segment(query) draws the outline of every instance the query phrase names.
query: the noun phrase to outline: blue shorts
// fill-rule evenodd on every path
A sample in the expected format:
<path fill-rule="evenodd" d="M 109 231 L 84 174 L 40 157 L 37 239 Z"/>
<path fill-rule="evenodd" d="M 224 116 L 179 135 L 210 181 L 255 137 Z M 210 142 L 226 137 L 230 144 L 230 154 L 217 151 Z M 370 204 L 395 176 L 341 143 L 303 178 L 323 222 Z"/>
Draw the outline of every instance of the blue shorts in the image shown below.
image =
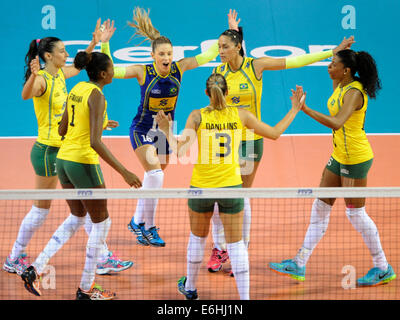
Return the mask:
<path fill-rule="evenodd" d="M 149 144 L 154 146 L 156 148 L 157 154 L 171 154 L 172 150 L 170 149 L 169 144 L 166 137 L 162 131 L 158 130 L 150 129 L 146 131 L 145 129 L 139 128 L 130 127 L 130 138 L 132 146 L 134 150 L 143 145 Z"/>

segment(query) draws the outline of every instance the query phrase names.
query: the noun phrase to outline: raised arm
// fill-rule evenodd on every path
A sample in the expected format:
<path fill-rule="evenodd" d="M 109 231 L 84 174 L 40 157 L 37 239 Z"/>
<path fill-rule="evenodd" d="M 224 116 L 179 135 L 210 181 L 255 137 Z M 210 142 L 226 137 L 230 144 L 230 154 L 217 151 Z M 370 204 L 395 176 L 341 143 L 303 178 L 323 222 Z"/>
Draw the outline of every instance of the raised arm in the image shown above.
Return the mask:
<path fill-rule="evenodd" d="M 100 40 L 101 32 L 101 18 L 99 18 L 96 23 L 96 26 L 94 31 L 92 34 L 92 39 L 89 45 L 85 50 L 87 53 L 91 53 Z M 72 65 L 71 66 L 67 66 L 62 68 L 63 72 L 64 72 L 65 78 L 70 78 L 79 74 L 80 70 L 74 67 L 76 66 Z"/>
<path fill-rule="evenodd" d="M 45 92 L 46 88 L 46 83 L 43 77 L 42 76 L 38 76 L 38 72 L 40 69 L 40 65 L 39 58 L 37 55 L 36 58 L 32 60 L 30 64 L 31 74 L 26 82 L 23 87 L 23 89 L 21 95 L 23 100 L 27 100 L 32 98 L 35 96 L 40 96 Z"/>
<path fill-rule="evenodd" d="M 228 23 L 229 29 L 231 29 L 235 30 L 239 32 L 240 30 L 239 24 L 241 20 L 239 17 L 239 19 L 237 18 L 238 14 L 235 10 L 230 9 L 228 15 Z"/>
<path fill-rule="evenodd" d="M 134 174 L 125 168 L 113 155 L 108 149 L 101 139 L 103 130 L 103 117 L 105 109 L 105 100 L 103 95 L 97 90 L 93 90 L 88 100 L 89 109 L 90 117 L 90 143 L 92 148 L 98 153 L 100 157 L 119 173 L 129 185 L 137 188 L 141 186 L 141 182 L 139 178 Z"/>
<path fill-rule="evenodd" d="M 218 40 L 216 40 L 206 51 L 193 57 L 184 58 L 178 61 L 180 67 L 182 71 L 182 73 L 186 71 L 194 69 L 209 62 L 213 60 L 217 57 L 219 53 L 218 48 Z"/>
<path fill-rule="evenodd" d="M 261 76 L 263 71 L 268 70 L 279 70 L 295 68 L 299 68 L 328 58 L 335 54 L 339 51 L 350 48 L 354 41 L 354 37 L 352 36 L 348 38 L 344 38 L 338 46 L 332 50 L 322 51 L 298 56 L 294 57 L 284 58 L 274 58 L 266 57 L 258 58 L 253 61 L 253 65 L 257 76 L 259 79 Z"/>
<path fill-rule="evenodd" d="M 343 104 L 338 113 L 334 116 L 326 115 L 310 108 L 306 104 L 302 109 L 304 113 L 328 128 L 335 130 L 339 130 L 354 112 L 359 109 L 363 106 L 363 97 L 361 93 L 358 89 L 351 89 L 347 91 L 343 99 Z"/>
<path fill-rule="evenodd" d="M 273 127 L 261 121 L 255 117 L 255 115 L 248 111 L 243 109 L 239 109 L 239 115 L 241 119 L 243 125 L 250 129 L 254 130 L 255 133 L 264 137 L 274 140 L 278 139 L 282 133 L 286 130 L 304 104 L 305 97 L 301 87 L 297 87 L 295 92 L 292 90 L 293 95 L 290 97 L 292 105 L 291 109 L 285 116 L 282 120 L 281 120 Z"/>
<path fill-rule="evenodd" d="M 164 111 L 159 111 L 156 117 L 159 129 L 164 133 L 167 138 L 169 144 L 174 153 L 179 157 L 184 156 L 190 147 L 196 139 L 196 133 L 201 121 L 201 115 L 200 110 L 193 110 L 189 116 L 187 120 L 186 124 L 181 136 L 180 140 L 177 140 L 173 133 L 172 128 L 172 121 L 171 114 L 165 115 Z"/>
<path fill-rule="evenodd" d="M 136 78 L 140 84 L 142 83 L 144 72 L 143 65 L 133 65 L 125 67 L 114 67 L 114 78 L 121 79 L 125 79 Z M 101 52 L 107 54 L 112 61 L 112 57 L 109 42 L 114 33 L 116 29 L 114 26 L 114 20 L 111 24 L 109 19 L 104 22 L 100 39 L 101 43 Z"/>

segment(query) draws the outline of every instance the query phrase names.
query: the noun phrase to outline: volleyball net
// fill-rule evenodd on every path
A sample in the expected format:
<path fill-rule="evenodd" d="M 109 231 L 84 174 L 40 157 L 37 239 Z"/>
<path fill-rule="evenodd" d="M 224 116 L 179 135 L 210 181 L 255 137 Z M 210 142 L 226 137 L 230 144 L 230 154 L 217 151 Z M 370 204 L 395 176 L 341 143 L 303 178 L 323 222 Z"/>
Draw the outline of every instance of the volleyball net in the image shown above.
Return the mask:
<path fill-rule="evenodd" d="M 251 223 L 250 244 L 248 249 L 250 270 L 250 296 L 252 300 L 344 300 L 396 300 L 400 298 L 400 286 L 397 279 L 379 287 L 357 287 L 357 280 L 374 267 L 371 254 L 360 233 L 356 231 L 346 216 L 344 198 L 366 198 L 366 212 L 376 224 L 385 255 L 395 272 L 400 272 L 400 188 L 311 188 L 307 189 L 291 188 L 265 189 L 254 188 L 250 189 L 179 189 L 135 190 L 131 189 L 0 190 L 0 209 L 1 213 L 0 236 L 0 254 L 2 266 L 11 251 L 22 221 L 31 208 L 34 200 L 52 199 L 50 211 L 43 225 L 35 232 L 26 249 L 29 261 L 33 262 L 42 251 L 58 227 L 70 213 L 66 200 L 84 200 L 107 199 L 108 212 L 112 222 L 107 239 L 108 249 L 124 260 L 134 261 L 134 265 L 127 270 L 107 275 L 96 275 L 96 283 L 117 293 L 117 298 L 125 300 L 180 300 L 185 298 L 177 290 L 177 280 L 186 274 L 186 258 L 190 228 L 188 210 L 188 199 L 220 199 L 249 198 L 251 205 Z M 35 297 L 26 291 L 21 277 L 3 270 L 0 274 L 0 300 L 34 300 L 73 299 L 80 282 L 85 260 L 88 236 L 83 226 L 50 260 L 42 277 L 42 297 Z M 270 263 L 293 258 L 302 245 L 310 220 L 311 208 L 315 198 L 337 198 L 330 215 L 329 225 L 325 234 L 314 250 L 306 266 L 305 281 L 299 281 L 275 273 L 268 267 Z M 230 259 L 226 261 L 219 272 L 208 272 L 207 265 L 213 246 L 211 226 L 197 282 L 198 295 L 200 300 L 234 300 L 239 299 L 235 281 L 230 272 Z M 136 237 L 127 226 L 135 212 L 137 201 L 141 198 L 158 198 L 155 222 L 160 236 L 166 243 L 165 247 L 142 246 L 136 243 Z"/>

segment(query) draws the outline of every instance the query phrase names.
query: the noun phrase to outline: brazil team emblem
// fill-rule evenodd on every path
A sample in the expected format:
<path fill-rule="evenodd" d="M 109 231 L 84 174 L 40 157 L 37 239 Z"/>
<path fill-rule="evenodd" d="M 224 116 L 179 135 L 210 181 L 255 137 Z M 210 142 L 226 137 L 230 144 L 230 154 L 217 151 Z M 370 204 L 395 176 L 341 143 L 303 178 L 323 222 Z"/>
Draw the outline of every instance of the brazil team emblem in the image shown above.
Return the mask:
<path fill-rule="evenodd" d="M 176 87 L 172 87 L 171 89 L 170 87 L 169 93 L 170 97 L 172 95 L 176 95 L 177 91 L 177 88 Z"/>
<path fill-rule="evenodd" d="M 248 89 L 248 84 L 247 83 L 243 83 L 239 85 L 239 88 L 242 90 Z"/>
<path fill-rule="evenodd" d="M 235 96 L 231 98 L 232 103 L 235 104 L 239 104 L 240 102 L 240 97 L 239 96 Z"/>

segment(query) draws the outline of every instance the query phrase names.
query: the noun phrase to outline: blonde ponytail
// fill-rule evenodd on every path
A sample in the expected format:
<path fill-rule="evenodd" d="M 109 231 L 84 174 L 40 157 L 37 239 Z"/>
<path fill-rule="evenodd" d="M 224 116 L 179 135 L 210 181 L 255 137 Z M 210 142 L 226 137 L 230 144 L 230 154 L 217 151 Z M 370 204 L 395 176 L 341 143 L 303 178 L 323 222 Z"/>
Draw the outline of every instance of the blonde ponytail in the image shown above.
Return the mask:
<path fill-rule="evenodd" d="M 172 45 L 171 41 L 167 37 L 161 36 L 160 32 L 154 27 L 149 16 L 150 9 L 146 10 L 139 7 L 136 7 L 133 11 L 133 18 L 131 22 L 127 22 L 129 26 L 135 29 L 135 32 L 131 38 L 131 39 L 136 36 L 143 37 L 145 38 L 140 44 L 146 41 L 151 41 L 152 45 L 152 51 L 155 52 L 156 47 L 161 44 L 166 43 Z"/>
<path fill-rule="evenodd" d="M 220 88 L 217 83 L 213 85 L 212 85 L 210 89 L 210 106 L 208 107 L 212 107 L 215 110 L 221 110 L 225 108 L 226 108 L 226 103 L 225 96 Z"/>
<path fill-rule="evenodd" d="M 225 97 L 227 92 L 227 84 L 225 78 L 221 74 L 215 73 L 210 75 L 206 83 L 206 92 L 210 99 L 210 105 L 207 110 L 211 111 L 212 110 L 221 110 L 227 107 L 226 101 Z"/>

